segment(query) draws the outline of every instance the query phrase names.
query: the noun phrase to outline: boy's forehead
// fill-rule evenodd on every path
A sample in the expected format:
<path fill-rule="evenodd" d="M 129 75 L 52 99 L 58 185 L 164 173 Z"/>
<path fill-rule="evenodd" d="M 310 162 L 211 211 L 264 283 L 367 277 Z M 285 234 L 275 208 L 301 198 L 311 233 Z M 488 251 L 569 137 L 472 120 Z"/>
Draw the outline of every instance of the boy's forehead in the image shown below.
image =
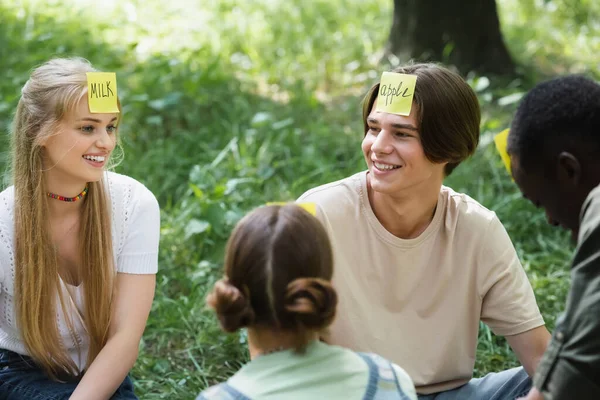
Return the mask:
<path fill-rule="evenodd" d="M 367 118 L 367 121 L 371 121 L 375 123 L 380 124 L 390 125 L 393 127 L 403 127 L 415 130 L 418 130 L 418 126 L 416 121 L 409 116 L 404 116 L 383 112 L 373 110 Z"/>
<path fill-rule="evenodd" d="M 382 122 L 385 120 L 385 122 L 394 123 L 405 124 L 409 123 L 416 126 L 415 117 L 415 111 L 412 111 L 409 116 L 405 116 L 386 112 L 377 110 L 377 100 L 375 100 L 368 116 L 368 118 L 372 118 Z M 416 108 L 413 106 L 413 110 Z"/>
<path fill-rule="evenodd" d="M 542 189 L 545 181 L 542 176 L 538 176 L 539 172 L 538 168 L 534 168 L 531 170 L 524 171 L 521 165 L 519 158 L 513 155 L 511 158 L 511 172 L 514 180 L 524 196 L 528 198 L 537 193 Z"/>
<path fill-rule="evenodd" d="M 510 158 L 510 171 L 513 178 L 517 184 L 519 181 L 521 177 L 522 179 L 523 174 L 519 157 L 511 153 Z"/>

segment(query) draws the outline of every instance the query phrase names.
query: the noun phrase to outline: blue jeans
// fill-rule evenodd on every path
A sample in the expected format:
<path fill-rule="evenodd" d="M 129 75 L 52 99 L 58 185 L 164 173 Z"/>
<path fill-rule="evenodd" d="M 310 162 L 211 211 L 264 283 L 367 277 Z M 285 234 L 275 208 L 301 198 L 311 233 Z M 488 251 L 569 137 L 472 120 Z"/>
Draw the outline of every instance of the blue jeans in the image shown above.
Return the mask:
<path fill-rule="evenodd" d="M 419 395 L 418 400 L 512 400 L 526 395 L 532 387 L 532 381 L 522 367 L 519 367 L 497 373 L 491 373 L 481 378 L 472 379 L 464 385 L 454 389 L 429 395 Z"/>
<path fill-rule="evenodd" d="M 74 391 L 80 379 L 70 379 L 63 383 L 54 381 L 47 377 L 43 370 L 34 364 L 31 358 L 4 349 L 0 349 L 0 399 L 5 400 L 68 400 Z M 128 376 L 113 395 L 110 400 L 138 400 L 133 391 L 133 384 Z"/>

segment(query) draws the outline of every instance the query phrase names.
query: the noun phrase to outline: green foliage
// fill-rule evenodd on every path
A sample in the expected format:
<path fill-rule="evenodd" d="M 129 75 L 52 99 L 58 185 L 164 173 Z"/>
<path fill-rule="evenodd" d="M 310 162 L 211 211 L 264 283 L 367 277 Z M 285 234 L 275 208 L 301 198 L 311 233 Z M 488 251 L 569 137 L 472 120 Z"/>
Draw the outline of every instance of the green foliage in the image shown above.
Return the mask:
<path fill-rule="evenodd" d="M 0 168 L 7 165 L 8 128 L 18 96 L 31 68 L 53 56 L 82 55 L 101 69 L 117 71 L 125 117 L 120 132 L 126 155 L 118 170 L 143 182 L 158 196 L 162 210 L 161 251 L 156 296 L 133 376 L 141 399 L 192 399 L 204 387 L 229 377 L 247 358 L 245 334 L 222 335 L 212 314 L 205 309 L 205 294 L 220 276 L 224 245 L 233 225 L 249 210 L 268 201 L 293 200 L 306 189 L 347 176 L 362 169 L 360 99 L 382 68 L 376 64 L 391 23 L 392 1 L 314 1 L 310 3 L 274 0 L 201 2 L 193 6 L 183 1 L 133 0 L 128 2 L 80 0 L 25 1 L 17 5 L 0 0 L 0 140 Z M 565 234 L 547 227 L 543 215 L 525 202 L 507 175 L 492 146 L 492 135 L 507 126 L 517 101 L 527 89 L 521 81 L 491 82 L 485 77 L 470 77 L 469 81 L 478 93 L 483 111 L 481 145 L 475 156 L 457 169 L 446 183 L 496 211 L 511 235 L 536 292 L 541 309 L 551 329 L 563 305 L 569 282 L 567 265 L 572 249 Z M 567 7 L 571 0 L 519 2 L 499 0 L 508 45 L 522 63 L 529 62 L 541 75 L 573 70 L 585 70 L 593 65 L 591 54 L 598 54 L 598 8 L 594 2 L 577 2 L 577 10 Z M 516 360 L 506 343 L 482 325 L 476 367 L 476 375 L 516 365 Z M 589 27 L 577 25 L 587 17 Z"/>
<path fill-rule="evenodd" d="M 599 77 L 597 66 L 597 55 L 600 50 L 600 2 L 592 0 L 498 0 L 501 22 L 505 28 L 504 37 L 513 56 L 537 77 L 544 77 L 567 73 L 585 73 Z"/>

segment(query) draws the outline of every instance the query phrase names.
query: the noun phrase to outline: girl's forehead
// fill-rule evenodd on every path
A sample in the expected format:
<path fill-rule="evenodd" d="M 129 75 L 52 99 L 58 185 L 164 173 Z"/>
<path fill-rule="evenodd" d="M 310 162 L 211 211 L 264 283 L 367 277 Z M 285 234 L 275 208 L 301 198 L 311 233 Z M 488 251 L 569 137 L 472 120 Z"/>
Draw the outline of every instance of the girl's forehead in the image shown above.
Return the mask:
<path fill-rule="evenodd" d="M 115 118 L 119 119 L 119 114 L 115 113 L 91 113 L 89 110 L 89 106 L 87 96 L 83 96 L 75 106 L 71 110 L 67 112 L 66 119 L 71 121 L 92 120 L 108 123 L 112 122 Z"/>

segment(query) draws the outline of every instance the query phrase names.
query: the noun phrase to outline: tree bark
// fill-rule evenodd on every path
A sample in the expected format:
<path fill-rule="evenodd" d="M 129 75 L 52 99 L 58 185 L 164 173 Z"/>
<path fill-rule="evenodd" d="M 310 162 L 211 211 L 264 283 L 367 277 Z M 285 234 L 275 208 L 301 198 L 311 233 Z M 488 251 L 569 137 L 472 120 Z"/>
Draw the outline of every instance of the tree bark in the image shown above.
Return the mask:
<path fill-rule="evenodd" d="M 403 62 L 413 59 L 417 61 L 436 61 L 456 66 L 462 74 L 474 71 L 481 74 L 511 75 L 515 73 L 515 65 L 503 41 L 495 0 L 394 0 L 394 16 L 386 53 L 396 55 Z"/>

